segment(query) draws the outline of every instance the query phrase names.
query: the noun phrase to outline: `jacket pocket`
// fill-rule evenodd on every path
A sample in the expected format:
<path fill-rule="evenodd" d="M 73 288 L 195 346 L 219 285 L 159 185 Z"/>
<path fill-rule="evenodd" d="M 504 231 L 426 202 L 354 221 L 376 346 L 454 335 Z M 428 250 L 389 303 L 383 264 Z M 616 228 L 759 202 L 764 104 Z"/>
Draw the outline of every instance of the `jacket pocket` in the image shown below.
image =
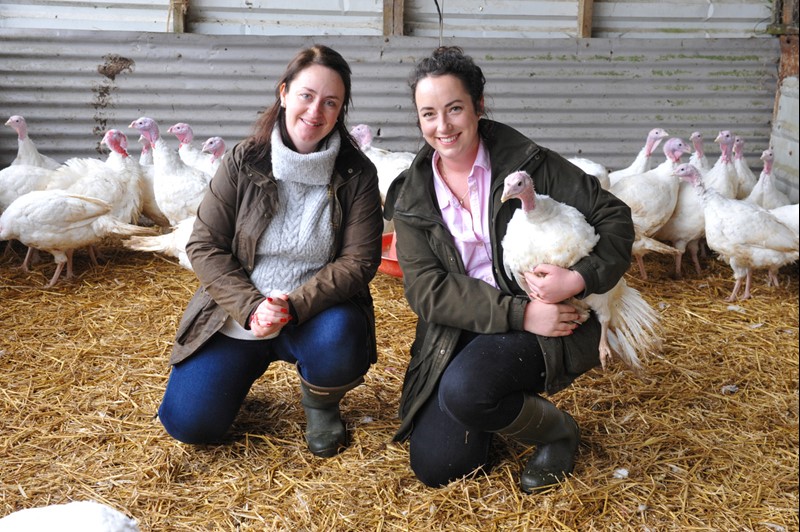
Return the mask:
<path fill-rule="evenodd" d="M 563 360 L 566 373 L 576 375 L 582 374 L 592 369 L 600 364 L 599 356 L 600 324 L 593 312 L 589 319 L 577 328 L 572 335 L 564 338 L 564 353 Z"/>
<path fill-rule="evenodd" d="M 179 324 L 177 329 L 175 342 L 180 345 L 185 345 L 190 342 L 197 334 L 195 325 L 197 324 L 201 315 L 209 311 L 210 306 L 215 304 L 214 300 L 205 289 L 201 288 L 197 290 L 188 304 Z"/>

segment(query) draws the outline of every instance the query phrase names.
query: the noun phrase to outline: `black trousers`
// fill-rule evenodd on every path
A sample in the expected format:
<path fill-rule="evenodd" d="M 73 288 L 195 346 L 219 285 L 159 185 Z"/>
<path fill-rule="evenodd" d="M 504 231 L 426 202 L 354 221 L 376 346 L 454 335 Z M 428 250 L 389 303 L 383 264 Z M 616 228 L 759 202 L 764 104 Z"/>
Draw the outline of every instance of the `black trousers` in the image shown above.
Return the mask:
<path fill-rule="evenodd" d="M 464 332 L 456 348 L 457 353 L 446 369 L 432 395 L 416 415 L 410 438 L 410 460 L 413 471 L 422 482 L 431 487 L 442 486 L 479 468 L 488 468 L 488 453 L 494 431 L 504 428 L 515 420 L 521 409 L 524 393 L 539 393 L 544 390 L 545 378 L 544 358 L 535 335 L 524 332 L 511 332 L 503 334 L 483 335 Z"/>

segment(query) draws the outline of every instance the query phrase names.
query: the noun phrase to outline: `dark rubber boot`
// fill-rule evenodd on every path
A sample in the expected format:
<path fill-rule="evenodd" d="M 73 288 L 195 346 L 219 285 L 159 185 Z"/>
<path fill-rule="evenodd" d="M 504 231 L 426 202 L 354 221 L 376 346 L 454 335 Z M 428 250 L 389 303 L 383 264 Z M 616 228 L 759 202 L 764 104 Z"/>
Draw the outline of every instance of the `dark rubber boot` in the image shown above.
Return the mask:
<path fill-rule="evenodd" d="M 305 435 L 306 441 L 309 449 L 314 455 L 322 457 L 333 457 L 346 447 L 346 431 L 345 426 L 340 416 L 339 403 L 346 392 L 354 388 L 363 382 L 363 377 L 347 385 L 339 387 L 323 387 L 311 385 L 301 377 L 302 403 L 306 416 L 307 425 Z"/>
<path fill-rule="evenodd" d="M 536 445 L 536 450 L 521 473 L 520 484 L 523 491 L 528 493 L 552 487 L 565 479 L 568 474 L 572 472 L 574 465 L 574 457 L 580 442 L 580 432 L 577 424 L 571 415 L 558 409 L 555 405 L 537 395 L 526 394 L 521 411 L 515 420 L 508 426 L 496 432 L 516 439 L 527 445 Z"/>

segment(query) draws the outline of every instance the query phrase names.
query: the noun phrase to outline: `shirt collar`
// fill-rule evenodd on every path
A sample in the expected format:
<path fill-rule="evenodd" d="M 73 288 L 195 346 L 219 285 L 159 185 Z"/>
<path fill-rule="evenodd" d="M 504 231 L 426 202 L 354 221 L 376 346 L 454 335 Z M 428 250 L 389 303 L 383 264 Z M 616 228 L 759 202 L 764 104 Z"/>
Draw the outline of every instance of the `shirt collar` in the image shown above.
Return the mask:
<path fill-rule="evenodd" d="M 438 152 L 434 151 L 432 159 L 432 163 L 434 179 L 434 187 L 436 191 L 437 200 L 439 208 L 443 209 L 449 205 L 452 194 L 439 173 L 438 168 L 438 162 L 440 158 Z M 468 179 L 476 176 L 476 168 L 481 168 L 489 176 L 490 170 L 489 152 L 484 143 L 483 139 L 479 139 L 479 146 L 475 161 L 468 177 Z"/>

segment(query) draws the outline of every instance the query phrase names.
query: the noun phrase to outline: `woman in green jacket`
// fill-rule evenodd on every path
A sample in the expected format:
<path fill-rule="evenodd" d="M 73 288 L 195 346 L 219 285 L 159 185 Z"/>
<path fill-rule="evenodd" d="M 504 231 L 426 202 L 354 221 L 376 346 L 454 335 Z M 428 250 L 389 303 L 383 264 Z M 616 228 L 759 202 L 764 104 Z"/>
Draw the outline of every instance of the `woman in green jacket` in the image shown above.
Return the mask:
<path fill-rule="evenodd" d="M 201 444 L 217 442 L 224 438 L 253 382 L 274 362 L 280 360 L 297 365 L 307 425 L 305 438 L 312 454 L 325 457 L 339 453 L 347 439 L 338 404 L 344 394 L 359 384 L 376 356 L 374 311 L 368 285 L 380 264 L 382 221 L 377 172 L 349 135 L 345 120 L 351 96 L 350 67 L 342 56 L 328 47 L 317 45 L 298 52 L 277 84 L 274 103 L 257 122 L 252 135 L 226 155 L 200 205 L 187 252 L 201 286 L 190 301 L 179 326 L 170 362 L 173 366 L 159 412 L 160 421 L 171 435 L 182 442 Z"/>
<path fill-rule="evenodd" d="M 421 149 L 411 167 L 395 180 L 386 201 L 386 218 L 394 218 L 398 261 L 402 269 L 407 300 L 419 318 L 401 398 L 399 440 L 410 439 L 410 464 L 420 481 L 438 487 L 488 464 L 488 452 L 492 434 L 502 434 L 537 447 L 521 474 L 521 487 L 526 493 L 555 485 L 572 471 L 579 440 L 579 428 L 572 417 L 542 397 L 565 388 L 580 375 L 599 364 L 599 323 L 594 315 L 580 325 L 577 309 L 560 301 L 606 291 L 613 287 L 629 267 L 634 231 L 628 206 L 600 187 L 598 182 L 554 152 L 538 145 L 510 127 L 484 118 L 484 77 L 480 68 L 458 47 L 442 47 L 417 64 L 410 81 L 419 126 L 427 145 Z M 568 270 L 544 264 L 537 275 L 526 274 L 526 281 L 538 294 L 531 298 L 504 272 L 501 243 L 506 226 L 518 204 L 501 202 L 504 177 L 520 169 L 531 174 L 537 191 L 579 209 L 601 237 L 591 254 Z"/>

